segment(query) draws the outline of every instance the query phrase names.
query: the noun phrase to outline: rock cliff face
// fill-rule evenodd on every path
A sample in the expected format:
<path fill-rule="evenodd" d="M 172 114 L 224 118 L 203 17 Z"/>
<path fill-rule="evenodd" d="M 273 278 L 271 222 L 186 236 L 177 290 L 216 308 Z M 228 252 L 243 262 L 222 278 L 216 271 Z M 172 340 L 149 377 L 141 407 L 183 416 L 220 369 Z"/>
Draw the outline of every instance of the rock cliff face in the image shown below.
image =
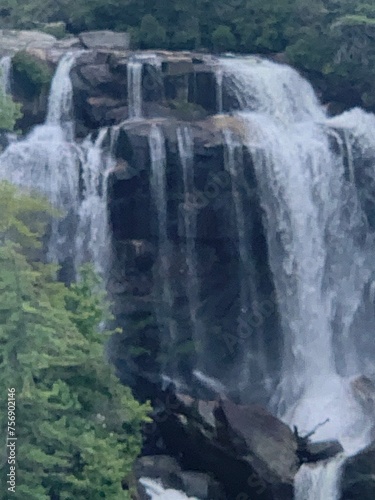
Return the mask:
<path fill-rule="evenodd" d="M 114 269 L 109 278 L 109 290 L 113 295 L 119 324 L 126 327 L 127 335 L 114 342 L 114 360 L 121 370 L 122 363 L 132 363 L 133 371 L 150 370 L 154 376 L 164 371 L 170 376 L 182 376 L 183 382 L 191 384 L 193 367 L 199 366 L 215 376 L 227 374 L 228 382 L 239 368 L 232 363 L 255 328 L 245 322 L 243 337 L 237 335 L 238 319 L 241 315 L 239 235 L 234 197 L 244 196 L 250 216 L 247 222 L 252 229 L 249 243 L 256 267 L 253 279 L 259 305 L 264 303 L 268 313 L 262 316 L 262 332 L 270 363 L 269 374 L 278 372 L 277 307 L 272 299 L 273 291 L 256 182 L 250 156 L 242 145 L 244 132 L 242 124 L 234 117 L 217 114 L 223 109 L 237 109 L 236 96 L 225 91 L 215 58 L 196 53 L 155 51 L 138 53 L 126 50 L 126 35 L 97 32 L 57 41 L 49 35 L 6 31 L 1 54 L 14 56 L 12 93 L 23 105 L 24 116 L 17 125 L 25 132 L 46 119 L 50 80 L 62 55 L 72 50 L 77 53 L 70 74 L 73 93 L 75 135 L 78 143 L 91 133 L 95 138 L 99 130 L 108 127 L 108 141 L 103 145 L 116 159 L 117 165 L 109 177 L 108 206 L 115 253 Z M 229 148 L 225 134 L 230 129 L 236 139 L 236 152 L 244 166 L 246 186 L 234 188 L 228 163 Z M 269 396 L 264 390 L 261 372 L 254 363 L 252 401 L 265 402 Z M 155 168 L 162 169 L 167 188 L 162 192 L 165 215 L 160 212 L 159 193 L 153 187 Z M 130 345 L 144 352 L 135 360 L 128 354 Z M 186 178 L 186 161 L 193 165 L 191 181 Z M 238 387 L 232 386 L 229 393 L 240 398 Z M 168 345 L 165 341 L 171 331 L 175 340 Z M 164 259 L 168 259 L 168 277 L 163 266 Z M 160 140 L 158 145 L 151 138 L 156 132 Z M 161 149 L 163 158 L 156 158 L 157 154 L 155 147 Z M 164 237 L 159 225 L 165 217 Z M 254 353 L 260 339 L 254 339 Z M 147 327 L 139 328 L 146 321 Z"/>
<path fill-rule="evenodd" d="M 70 71 L 75 129 L 73 149 L 86 144 L 87 137 L 98 146 L 92 157 L 98 159 L 98 148 L 112 156 L 115 165 L 109 173 L 94 174 L 93 198 L 105 190 L 111 232 L 105 245 L 113 247 L 113 260 L 107 283 L 117 323 L 126 333 L 113 336 L 109 351 L 122 380 L 131 386 L 140 399 L 151 398 L 157 411 L 147 454 L 173 454 L 179 463 L 166 459 L 140 462 L 134 475 L 165 478 L 165 487 L 183 489 L 190 495 L 210 499 L 248 500 L 254 496 L 267 500 L 286 500 L 293 497 L 293 479 L 300 462 L 305 461 L 289 428 L 255 403 L 267 405 L 274 394 L 282 363 L 279 307 L 275 292 L 275 279 L 270 270 L 264 208 L 261 203 L 258 184 L 262 179 L 255 171 L 256 163 L 245 144 L 250 139 L 254 154 L 261 136 L 256 126 L 245 123 L 229 112 L 242 107 L 237 93 L 227 91 L 216 58 L 196 53 L 154 51 L 138 53 L 127 50 L 128 39 L 125 34 L 95 33 L 59 41 L 48 35 L 6 32 L 0 55 L 16 55 L 12 83 L 13 96 L 24 104 L 24 117 L 17 125 L 25 132 L 46 120 L 50 79 L 61 56 L 72 50 L 77 52 Z M 342 156 L 345 175 L 359 194 L 358 198 L 370 227 L 374 226 L 371 167 L 374 151 L 350 141 L 345 128 L 339 123 L 330 124 L 332 149 Z M 344 489 L 349 500 L 351 493 L 351 477 L 363 466 L 359 455 L 358 460 L 348 463 Z M 272 243 L 286 249 L 291 234 L 279 227 Z M 80 158 L 79 196 L 84 197 L 84 176 L 92 173 Z M 342 450 L 335 442 L 323 446 L 325 458 Z M 311 461 L 320 461 L 322 454 L 320 446 L 309 451 Z M 362 348 L 367 349 L 368 336 L 364 332 L 357 335 Z M 5 147 L 11 138 L 3 134 L 0 147 Z M 260 58 L 253 58 L 252 65 L 261 64 Z M 139 496 L 145 499 L 145 490 L 140 487 Z M 370 297 L 373 291 L 369 286 L 365 293 Z M 168 392 L 171 382 L 177 390 Z M 219 396 L 213 402 L 212 391 Z"/>

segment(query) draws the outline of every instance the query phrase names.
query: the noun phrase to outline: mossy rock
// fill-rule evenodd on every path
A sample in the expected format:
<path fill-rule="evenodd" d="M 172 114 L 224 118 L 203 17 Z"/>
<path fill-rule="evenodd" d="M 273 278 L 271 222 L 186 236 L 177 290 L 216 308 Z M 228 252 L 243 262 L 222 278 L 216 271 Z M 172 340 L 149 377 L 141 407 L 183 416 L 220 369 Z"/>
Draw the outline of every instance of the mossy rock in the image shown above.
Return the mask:
<path fill-rule="evenodd" d="M 39 59 L 26 51 L 19 51 L 13 58 L 13 71 L 14 79 L 19 83 L 23 93 L 30 98 L 38 97 L 43 91 L 49 87 L 53 76 L 53 72 L 47 62 Z"/>
<path fill-rule="evenodd" d="M 174 115 L 177 119 L 185 121 L 192 121 L 201 120 L 208 116 L 207 111 L 201 106 L 194 103 L 189 102 L 182 100 L 175 99 L 167 101 L 168 107 L 174 111 Z"/>
<path fill-rule="evenodd" d="M 66 27 L 66 23 L 62 21 L 58 21 L 60 22 L 44 23 L 41 27 L 40 25 L 39 30 L 45 33 L 49 34 L 53 36 L 59 40 L 64 38 L 69 35 L 68 34 Z"/>

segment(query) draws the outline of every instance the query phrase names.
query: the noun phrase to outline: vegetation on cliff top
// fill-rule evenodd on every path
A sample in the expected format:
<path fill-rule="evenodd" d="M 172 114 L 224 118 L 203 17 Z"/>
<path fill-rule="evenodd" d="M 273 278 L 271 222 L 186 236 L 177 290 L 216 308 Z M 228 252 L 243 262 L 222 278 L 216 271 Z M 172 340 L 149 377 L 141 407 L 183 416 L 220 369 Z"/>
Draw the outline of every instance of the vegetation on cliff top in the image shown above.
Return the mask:
<path fill-rule="evenodd" d="M 31 500 L 81 498 L 130 499 L 128 492 L 122 490 L 121 481 L 131 470 L 132 465 L 141 448 L 141 425 L 147 420 L 148 406 L 136 403 L 129 388 L 121 385 L 104 359 L 103 342 L 107 335 L 99 330 L 107 309 L 95 275 L 89 267 L 82 268 L 80 281 L 69 288 L 55 280 L 56 267 L 41 263 L 42 236 L 51 211 L 45 202 L 19 193 L 9 184 L 0 184 L 0 208 L 2 215 L 0 223 L 0 384 L 4 405 L 8 388 L 15 389 L 17 452 L 17 484 L 15 493 L 9 493 L 6 487 L 9 470 L 6 448 L 3 444 L 0 466 L 1 485 L 0 499 L 14 498 Z M 0 414 L 0 427 L 4 444 L 9 431 L 7 413 L 3 408 Z"/>
<path fill-rule="evenodd" d="M 0 28 L 40 28 L 41 23 L 60 23 L 59 28 L 66 26 L 67 32 L 76 33 L 86 30 L 105 29 L 130 31 L 135 48 L 163 48 L 175 50 L 203 49 L 209 51 L 231 51 L 264 54 L 286 52 L 289 62 L 301 70 L 307 70 L 327 79 L 327 86 L 344 85 L 346 94 L 354 93 L 354 103 L 375 106 L 375 38 L 375 4 L 369 0 L 168 0 L 162 2 L 154 0 L 48 0 L 3 0 L 0 12 Z"/>

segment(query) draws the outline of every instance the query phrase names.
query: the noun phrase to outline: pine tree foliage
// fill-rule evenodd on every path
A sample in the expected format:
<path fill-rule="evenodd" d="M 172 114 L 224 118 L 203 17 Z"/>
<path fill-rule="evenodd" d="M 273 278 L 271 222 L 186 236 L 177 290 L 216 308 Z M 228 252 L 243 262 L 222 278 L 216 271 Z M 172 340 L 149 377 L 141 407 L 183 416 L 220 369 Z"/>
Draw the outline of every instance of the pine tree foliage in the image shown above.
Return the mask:
<path fill-rule="evenodd" d="M 32 252 L 40 246 L 44 223 L 41 214 L 49 210 L 45 202 L 17 193 L 12 186 L 0 184 L 0 208 L 2 215 L 0 222 L 0 392 L 5 397 L 8 387 L 16 388 L 17 482 L 16 493 L 11 495 L 15 500 L 122 499 L 129 498 L 128 493 L 122 490 L 121 481 L 129 472 L 141 446 L 141 426 L 148 418 L 149 407 L 135 401 L 129 388 L 121 385 L 104 358 L 103 343 L 106 336 L 99 328 L 106 316 L 107 307 L 100 292 L 98 279 L 89 267 L 83 268 L 79 282 L 68 288 L 55 280 L 56 268 L 31 259 Z M 7 465 L 3 448 L 0 473 L 2 486 L 6 484 Z M 1 435 L 5 437 L 7 429 L 6 411 L 2 409 L 0 416 Z M 0 500 L 10 499 L 6 488 L 1 487 Z"/>

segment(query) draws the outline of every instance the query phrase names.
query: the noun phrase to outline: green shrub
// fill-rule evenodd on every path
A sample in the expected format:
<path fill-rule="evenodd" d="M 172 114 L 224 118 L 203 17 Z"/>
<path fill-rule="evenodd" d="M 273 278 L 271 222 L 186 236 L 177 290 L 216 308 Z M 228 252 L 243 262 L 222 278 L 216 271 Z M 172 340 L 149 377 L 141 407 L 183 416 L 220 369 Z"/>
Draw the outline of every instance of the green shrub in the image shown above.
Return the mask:
<path fill-rule="evenodd" d="M 166 32 L 162 25 L 161 25 L 153 15 L 147 14 L 142 19 L 139 33 L 140 47 L 144 49 L 153 48 L 161 48 L 165 46 L 167 37 L 166 36 Z"/>
<path fill-rule="evenodd" d="M 68 35 L 66 28 L 66 24 L 63 22 L 57 22 L 53 23 L 47 23 L 43 25 L 43 26 L 39 28 L 43 33 L 49 34 L 57 38 L 58 39 L 62 39 Z"/>
<path fill-rule="evenodd" d="M 16 123 L 18 119 L 22 117 L 21 109 L 21 105 L 13 101 L 11 97 L 0 93 L 0 129 L 11 131 L 13 131 Z"/>
<path fill-rule="evenodd" d="M 22 83 L 22 88 L 28 96 L 32 98 L 40 95 L 43 89 L 47 88 L 50 84 L 53 76 L 53 72 L 47 63 L 37 58 L 26 51 L 19 51 L 13 58 L 13 72 L 14 78 Z"/>
<path fill-rule="evenodd" d="M 236 39 L 229 26 L 219 25 L 215 30 L 212 35 L 212 40 L 213 46 L 215 51 L 221 52 L 231 50 L 235 50 L 236 46 Z"/>

